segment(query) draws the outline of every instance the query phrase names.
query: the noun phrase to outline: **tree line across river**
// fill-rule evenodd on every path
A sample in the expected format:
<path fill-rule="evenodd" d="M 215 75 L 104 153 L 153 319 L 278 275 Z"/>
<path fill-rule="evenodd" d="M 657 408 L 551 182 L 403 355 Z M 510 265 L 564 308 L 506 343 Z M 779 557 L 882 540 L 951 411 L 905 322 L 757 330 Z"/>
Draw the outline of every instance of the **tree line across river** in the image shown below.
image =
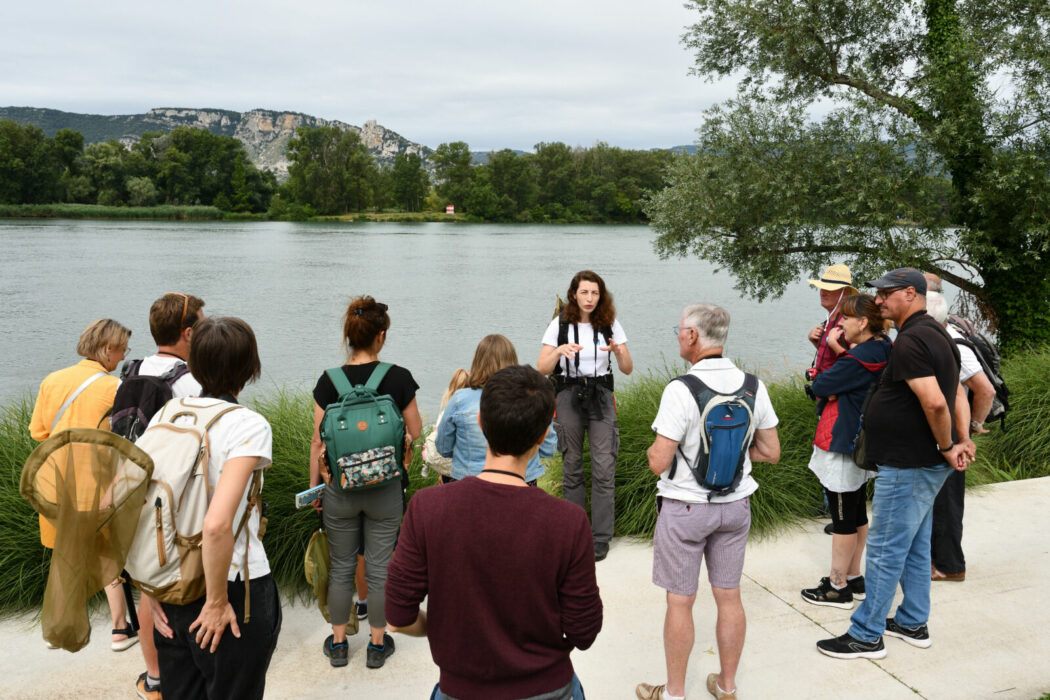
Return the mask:
<path fill-rule="evenodd" d="M 627 150 L 600 143 L 588 148 L 573 148 L 561 142 L 536 144 L 535 152 L 521 154 L 508 149 L 490 152 L 486 163 L 475 165 L 466 142 L 442 143 L 430 156 L 430 171 L 420 154 L 400 153 L 389 167 L 380 166 L 356 133 L 332 127 L 300 127 L 287 146 L 288 180 L 280 184 L 272 172 L 256 168 L 239 140 L 191 127 L 145 133 L 132 145 L 113 140 L 85 145 L 83 134 L 64 128 L 48 138 L 40 128 L 3 119 L 0 123 L 0 205 L 92 204 L 110 207 L 209 206 L 228 213 L 265 215 L 275 219 L 298 219 L 369 211 L 444 212 L 448 204 L 469 218 L 491 221 L 542 222 L 645 222 L 644 197 L 665 186 L 665 173 L 675 153 L 664 150 Z"/>

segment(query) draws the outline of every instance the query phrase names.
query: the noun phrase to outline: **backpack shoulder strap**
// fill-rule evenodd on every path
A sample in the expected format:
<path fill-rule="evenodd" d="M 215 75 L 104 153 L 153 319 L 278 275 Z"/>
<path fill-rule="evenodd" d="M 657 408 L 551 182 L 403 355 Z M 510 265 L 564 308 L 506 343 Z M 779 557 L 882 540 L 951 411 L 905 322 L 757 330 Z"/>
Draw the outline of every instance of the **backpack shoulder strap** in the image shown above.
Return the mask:
<path fill-rule="evenodd" d="M 242 406 L 238 404 L 230 404 L 225 407 L 214 414 L 207 423 L 205 427 L 205 433 L 224 415 L 238 409 L 242 408 Z"/>
<path fill-rule="evenodd" d="M 753 411 L 755 404 L 759 385 L 759 381 L 757 375 L 745 372 L 745 379 L 740 392 L 738 393 Z"/>
<path fill-rule="evenodd" d="M 107 372 L 99 372 L 87 378 L 66 400 L 61 406 L 57 412 L 51 427 L 51 432 L 53 433 L 61 418 L 69 407 L 77 397 L 99 378 L 106 376 Z"/>
<path fill-rule="evenodd" d="M 700 395 L 706 391 L 713 391 L 704 382 L 694 375 L 687 373 L 676 378 L 675 381 L 680 381 L 686 385 L 701 415 L 703 414 L 704 406 L 702 405 Z M 672 461 L 670 472 L 668 478 L 673 480 L 677 469 L 677 456 Z M 688 465 L 688 461 L 681 449 L 681 442 L 675 450 L 681 455 Z"/>
<path fill-rule="evenodd" d="M 558 324 L 557 347 L 568 343 L 568 323 L 565 319 L 564 310 L 558 315 Z M 551 375 L 561 375 L 564 371 L 562 365 L 562 358 L 558 357 Z"/>
<path fill-rule="evenodd" d="M 188 363 L 180 361 L 158 378 L 170 386 L 171 386 L 189 372 Z"/>
<path fill-rule="evenodd" d="M 710 387 L 695 375 L 688 373 L 678 377 L 676 379 L 683 382 L 688 387 L 693 398 L 698 402 L 698 406 L 703 410 L 699 405 L 699 394 L 705 391 L 713 391 Z"/>
<path fill-rule="evenodd" d="M 122 366 L 120 374 L 120 379 L 125 380 L 138 375 L 143 359 L 138 359 L 136 360 L 130 360 L 125 362 Z"/>
<path fill-rule="evenodd" d="M 171 423 L 180 416 L 190 414 L 194 416 L 195 426 L 199 426 L 202 421 L 206 421 L 204 425 L 200 427 L 204 435 L 215 424 L 220 417 L 234 410 L 242 408 L 240 404 L 232 403 L 220 400 L 210 406 L 197 406 L 185 403 L 187 397 L 169 400 L 161 409 L 156 416 L 157 423 Z"/>
<path fill-rule="evenodd" d="M 338 397 L 340 398 L 351 392 L 353 387 L 343 371 L 342 366 L 325 370 L 336 391 Z"/>
<path fill-rule="evenodd" d="M 366 389 L 370 390 L 374 393 L 379 393 L 378 387 L 386 375 L 393 365 L 390 363 L 379 362 L 370 375 L 365 387 Z"/>

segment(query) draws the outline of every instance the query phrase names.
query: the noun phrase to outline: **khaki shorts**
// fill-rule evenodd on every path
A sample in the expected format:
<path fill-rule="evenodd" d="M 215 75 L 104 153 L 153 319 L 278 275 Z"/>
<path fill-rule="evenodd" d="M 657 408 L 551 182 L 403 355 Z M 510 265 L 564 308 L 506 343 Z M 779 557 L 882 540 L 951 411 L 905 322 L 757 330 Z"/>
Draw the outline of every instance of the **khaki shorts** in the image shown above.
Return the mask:
<path fill-rule="evenodd" d="M 689 503 L 663 497 L 654 536 L 653 583 L 675 594 L 692 595 L 697 592 L 701 563 L 706 558 L 709 582 L 712 586 L 729 589 L 738 588 L 742 574 L 747 538 L 751 519 L 749 497 L 728 503 Z"/>

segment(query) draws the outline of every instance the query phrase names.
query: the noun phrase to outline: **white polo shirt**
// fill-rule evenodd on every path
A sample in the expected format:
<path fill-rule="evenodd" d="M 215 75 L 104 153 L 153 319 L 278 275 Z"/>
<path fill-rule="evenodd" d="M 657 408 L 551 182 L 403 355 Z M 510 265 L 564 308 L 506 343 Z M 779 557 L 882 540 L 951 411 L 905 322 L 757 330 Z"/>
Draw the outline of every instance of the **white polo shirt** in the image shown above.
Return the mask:
<path fill-rule="evenodd" d="M 670 468 L 661 474 L 657 487 L 659 496 L 692 503 L 707 503 L 709 491 L 700 486 L 689 468 L 682 460 L 683 453 L 691 465 L 695 464 L 700 448 L 700 410 L 685 382 L 676 380 L 669 383 L 663 392 L 658 413 L 652 425 L 653 432 L 679 443 L 680 452 L 676 450 L 678 461 L 674 478 L 670 477 Z M 689 371 L 712 389 L 719 392 L 733 392 L 742 387 L 746 375 L 727 358 L 708 358 L 695 363 Z M 753 415 L 756 430 L 774 428 L 778 423 L 766 386 L 759 380 Z M 711 503 L 729 503 L 746 497 L 758 490 L 758 483 L 751 477 L 752 462 L 745 452 L 742 478 L 736 490 L 727 496 L 711 496 Z"/>

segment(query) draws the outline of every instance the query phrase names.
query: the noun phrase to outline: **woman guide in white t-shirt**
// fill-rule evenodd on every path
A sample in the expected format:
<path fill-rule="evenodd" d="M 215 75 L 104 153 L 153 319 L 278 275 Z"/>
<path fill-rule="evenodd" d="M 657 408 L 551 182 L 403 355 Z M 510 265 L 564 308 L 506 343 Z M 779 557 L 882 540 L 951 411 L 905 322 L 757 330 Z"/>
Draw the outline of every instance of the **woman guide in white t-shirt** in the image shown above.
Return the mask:
<path fill-rule="evenodd" d="M 543 337 L 537 368 L 544 374 L 553 374 L 557 393 L 557 410 L 555 422 L 560 452 L 563 456 L 563 492 L 565 499 L 584 507 L 586 502 L 586 486 L 583 480 L 582 452 L 584 436 L 589 436 L 592 469 L 591 518 L 596 560 L 605 559 L 614 524 L 614 483 L 616 459 L 619 447 L 618 423 L 613 393 L 612 358 L 623 374 L 628 375 L 633 371 L 633 363 L 626 345 L 627 338 L 616 317 L 612 296 L 601 277 L 588 269 L 574 275 L 568 290 L 567 302 L 560 315 L 549 324 Z"/>

